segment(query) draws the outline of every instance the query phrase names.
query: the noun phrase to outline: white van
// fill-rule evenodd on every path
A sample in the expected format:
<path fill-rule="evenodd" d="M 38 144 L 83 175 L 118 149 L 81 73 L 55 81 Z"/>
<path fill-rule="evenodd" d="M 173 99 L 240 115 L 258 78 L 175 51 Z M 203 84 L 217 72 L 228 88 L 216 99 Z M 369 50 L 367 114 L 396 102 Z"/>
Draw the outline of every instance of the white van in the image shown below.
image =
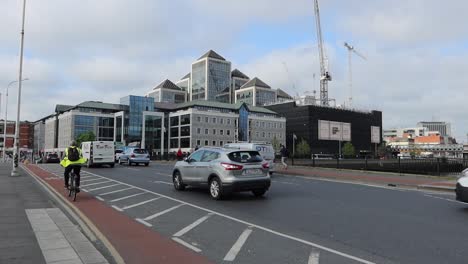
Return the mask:
<path fill-rule="evenodd" d="M 273 146 L 271 145 L 273 144 L 261 142 L 263 143 L 257 143 L 253 142 L 255 143 L 229 143 L 224 145 L 224 148 L 235 149 L 250 150 L 254 150 L 259 152 L 264 160 L 266 160 L 269 164 L 269 170 L 270 174 L 271 174 L 276 171 L 274 162 L 275 160 L 275 152 Z"/>
<path fill-rule="evenodd" d="M 81 147 L 84 158 L 88 159 L 87 166 L 88 168 L 94 165 L 110 165 L 110 167 L 114 167 L 115 163 L 115 158 L 114 154 L 115 149 L 115 145 L 113 141 L 91 141 L 89 142 L 82 142 Z"/>

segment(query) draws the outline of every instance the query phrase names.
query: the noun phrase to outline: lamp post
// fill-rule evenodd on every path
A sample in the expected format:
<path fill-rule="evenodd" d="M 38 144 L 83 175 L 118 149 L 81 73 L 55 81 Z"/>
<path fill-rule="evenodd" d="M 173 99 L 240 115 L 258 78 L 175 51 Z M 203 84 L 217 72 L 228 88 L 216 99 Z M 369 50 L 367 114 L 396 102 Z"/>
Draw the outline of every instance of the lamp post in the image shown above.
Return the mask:
<path fill-rule="evenodd" d="M 21 32 L 20 51 L 19 74 L 18 81 L 19 85 L 18 86 L 17 109 L 16 125 L 15 129 L 14 150 L 14 160 L 11 173 L 11 176 L 20 176 L 17 170 L 18 164 L 19 140 L 20 118 L 21 99 L 22 77 L 23 60 L 24 38 L 25 13 L 26 5 L 26 0 L 23 0 L 22 24 Z"/>
<path fill-rule="evenodd" d="M 9 88 L 10 86 L 19 81 L 13 81 L 9 83 L 6 89 L 5 104 L 5 109 L 4 128 L 4 133 L 3 137 L 4 141 L 3 152 L 2 151 L 3 162 L 7 161 L 6 160 L 6 139 L 7 139 L 6 134 L 8 115 L 8 94 Z M 26 78 L 21 81 L 26 81 L 30 79 Z"/>

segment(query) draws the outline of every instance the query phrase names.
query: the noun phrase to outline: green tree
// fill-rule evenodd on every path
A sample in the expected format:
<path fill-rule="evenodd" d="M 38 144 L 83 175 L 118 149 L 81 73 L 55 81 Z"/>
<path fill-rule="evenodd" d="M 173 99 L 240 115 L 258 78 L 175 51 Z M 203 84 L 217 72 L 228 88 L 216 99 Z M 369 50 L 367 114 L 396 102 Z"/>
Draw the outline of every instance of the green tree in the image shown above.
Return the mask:
<path fill-rule="evenodd" d="M 277 140 L 276 136 L 272 139 L 271 143 L 274 149 L 275 153 L 279 152 L 280 150 L 280 143 L 278 139 Z"/>
<path fill-rule="evenodd" d="M 306 157 L 310 156 L 311 151 L 310 147 L 308 143 L 305 139 L 301 139 L 301 140 L 296 146 L 296 156 L 301 157 Z"/>
<path fill-rule="evenodd" d="M 84 132 L 78 135 L 77 139 L 76 137 L 76 141 L 78 145 L 79 146 L 80 146 L 82 142 L 91 141 L 95 141 L 96 139 L 96 137 L 93 131 L 86 131 L 88 132 Z"/>
<path fill-rule="evenodd" d="M 351 142 L 346 142 L 343 147 L 342 152 L 342 154 L 346 157 L 354 157 L 355 155 L 355 148 Z"/>

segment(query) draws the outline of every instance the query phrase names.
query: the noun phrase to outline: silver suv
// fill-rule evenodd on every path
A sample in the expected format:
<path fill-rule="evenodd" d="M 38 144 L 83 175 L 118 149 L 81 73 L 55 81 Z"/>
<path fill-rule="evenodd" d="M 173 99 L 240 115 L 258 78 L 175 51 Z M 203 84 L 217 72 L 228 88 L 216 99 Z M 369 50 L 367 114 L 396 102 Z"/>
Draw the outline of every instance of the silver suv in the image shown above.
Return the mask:
<path fill-rule="evenodd" d="M 183 191 L 187 185 L 199 187 L 209 187 L 211 198 L 218 200 L 227 196 L 230 192 L 252 191 L 255 196 L 263 196 L 269 188 L 271 183 L 268 162 L 264 161 L 258 151 L 248 150 L 236 150 L 220 148 L 205 148 L 200 149 L 192 154 L 184 160 L 176 163 L 173 172 L 173 180 L 174 188 L 179 191 Z"/>

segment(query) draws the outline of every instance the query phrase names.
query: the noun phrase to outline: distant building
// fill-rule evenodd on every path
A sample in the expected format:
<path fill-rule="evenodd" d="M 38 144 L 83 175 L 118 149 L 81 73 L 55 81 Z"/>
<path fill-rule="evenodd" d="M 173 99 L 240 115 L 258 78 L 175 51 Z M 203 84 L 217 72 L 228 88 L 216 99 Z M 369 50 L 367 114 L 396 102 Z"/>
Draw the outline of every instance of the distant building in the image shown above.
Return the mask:
<path fill-rule="evenodd" d="M 175 84 L 179 87 L 184 91 L 189 92 L 190 82 L 190 77 L 191 73 L 188 73 L 178 81 Z"/>
<path fill-rule="evenodd" d="M 219 93 L 225 93 L 226 89 L 231 86 L 231 63 L 215 52 L 210 50 L 196 61 L 192 65 L 190 84 L 190 100 L 210 100 L 208 101 L 224 100 L 224 97 L 219 97 Z"/>
<path fill-rule="evenodd" d="M 428 129 L 430 131 L 438 131 L 442 136 L 446 136 L 450 137 L 452 136 L 451 129 L 451 124 L 446 122 L 426 121 L 422 121 L 416 124 L 419 127 L 424 127 Z"/>
<path fill-rule="evenodd" d="M 155 103 L 156 102 L 180 103 L 182 103 L 186 102 L 187 94 L 187 92 L 169 80 L 166 79 L 166 80 L 162 82 L 157 86 L 147 93 L 146 96 L 154 98 Z"/>
<path fill-rule="evenodd" d="M 277 91 L 270 88 L 271 87 L 261 80 L 256 77 L 244 84 L 240 89 L 235 91 L 236 103 L 240 102 L 244 102 L 251 105 L 256 106 L 262 106 L 274 103 L 277 101 Z"/>

